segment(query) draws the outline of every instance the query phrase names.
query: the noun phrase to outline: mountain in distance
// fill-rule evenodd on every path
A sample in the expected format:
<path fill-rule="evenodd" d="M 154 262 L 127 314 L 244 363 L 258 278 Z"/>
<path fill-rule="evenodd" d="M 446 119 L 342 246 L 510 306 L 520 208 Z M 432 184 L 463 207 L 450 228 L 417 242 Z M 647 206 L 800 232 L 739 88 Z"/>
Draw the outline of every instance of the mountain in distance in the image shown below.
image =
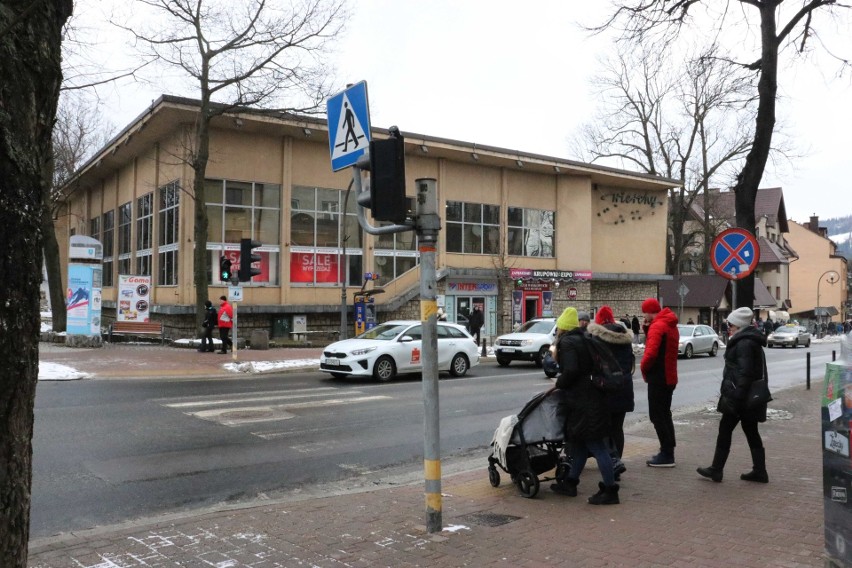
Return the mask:
<path fill-rule="evenodd" d="M 837 244 L 837 253 L 845 256 L 848 260 L 852 260 L 852 214 L 842 217 L 820 220 L 820 226 L 826 227 L 830 239 Z"/>

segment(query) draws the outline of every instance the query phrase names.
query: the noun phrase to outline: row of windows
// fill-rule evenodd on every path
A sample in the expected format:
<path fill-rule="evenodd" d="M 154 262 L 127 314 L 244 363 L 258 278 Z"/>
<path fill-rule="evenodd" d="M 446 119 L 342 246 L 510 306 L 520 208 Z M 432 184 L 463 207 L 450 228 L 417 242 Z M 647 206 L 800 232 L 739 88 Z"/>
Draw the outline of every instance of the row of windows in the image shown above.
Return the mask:
<path fill-rule="evenodd" d="M 362 285 L 364 234 L 358 223 L 356 197 L 338 189 L 294 186 L 290 196 L 290 283 L 297 285 L 336 285 L 343 279 L 351 286 Z M 259 251 L 261 275 L 253 279 L 254 284 L 278 285 L 280 242 L 281 185 L 209 179 L 205 183 L 205 200 L 208 217 L 208 247 L 211 267 L 217 267 L 219 256 L 226 255 L 239 262 L 238 244 L 242 238 L 250 238 L 265 244 Z M 119 274 L 150 275 L 152 271 L 154 196 L 151 192 L 136 199 L 136 264 L 132 267 L 131 227 L 134 217 L 130 202 L 118 206 L 118 227 L 115 226 L 115 210 L 90 220 L 90 234 L 104 244 L 104 286 L 114 286 L 113 266 L 116 260 Z M 447 252 L 501 255 L 500 205 L 449 201 L 446 208 Z M 515 256 L 554 257 L 555 211 L 510 207 L 507 211 L 507 253 Z M 180 189 L 176 180 L 158 189 L 158 271 L 158 285 L 176 285 L 178 281 L 178 248 Z M 419 265 L 416 234 L 409 232 L 377 235 L 374 254 L 376 269 L 386 281 L 394 279 Z M 207 282 L 219 285 L 218 271 L 210 269 Z M 118 259 L 113 258 L 114 232 L 118 232 Z M 409 198 L 408 208 L 413 209 L 413 201 Z"/>

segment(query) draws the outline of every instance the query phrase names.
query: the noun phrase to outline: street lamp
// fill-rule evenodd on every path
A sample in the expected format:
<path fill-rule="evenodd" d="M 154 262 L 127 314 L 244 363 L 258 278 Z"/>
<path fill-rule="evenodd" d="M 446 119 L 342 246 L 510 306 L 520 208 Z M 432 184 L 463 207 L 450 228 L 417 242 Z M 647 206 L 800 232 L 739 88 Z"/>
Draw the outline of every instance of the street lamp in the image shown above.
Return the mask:
<path fill-rule="evenodd" d="M 817 336 L 819 338 L 823 337 L 821 322 L 821 316 L 816 314 L 817 311 L 820 310 L 820 285 L 822 280 L 826 275 L 830 275 L 827 282 L 833 285 L 839 281 L 839 276 L 836 271 L 830 270 L 823 273 L 818 279 L 817 292 L 817 305 L 815 313 L 817 320 L 818 331 Z"/>

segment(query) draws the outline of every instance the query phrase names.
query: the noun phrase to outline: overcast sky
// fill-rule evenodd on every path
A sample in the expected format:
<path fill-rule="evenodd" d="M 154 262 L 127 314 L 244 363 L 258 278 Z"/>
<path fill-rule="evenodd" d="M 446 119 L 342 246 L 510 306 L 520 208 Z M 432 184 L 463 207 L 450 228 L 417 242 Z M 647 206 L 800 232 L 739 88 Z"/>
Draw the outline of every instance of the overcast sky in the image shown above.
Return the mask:
<path fill-rule="evenodd" d="M 613 49 L 610 39 L 586 35 L 575 23 L 596 23 L 607 3 L 549 0 L 526 4 L 505 0 L 430 0 L 424 3 L 406 0 L 351 0 L 352 15 L 338 43 L 337 77 L 341 83 L 368 81 L 372 126 L 380 127 L 399 126 L 401 130 L 576 160 L 568 140 L 594 112 L 596 102 L 588 80 L 596 72 L 599 56 Z M 779 83 L 778 117 L 801 156 L 792 164 L 769 165 L 761 187 L 782 186 L 789 218 L 803 222 L 813 213 L 824 219 L 852 214 L 849 175 L 852 122 L 852 88 L 849 76 L 837 79 L 823 57 L 820 67 L 812 63 L 792 67 L 783 59 Z M 162 93 L 197 97 L 195 92 L 176 92 L 166 81 L 157 86 L 132 81 L 100 90 L 104 114 L 120 130 Z M 100 0 L 96 9 L 89 6 L 98 0 L 79 0 L 80 26 L 105 29 L 101 9 L 119 0 Z M 106 57 L 118 58 L 126 46 L 114 46 L 100 51 Z"/>

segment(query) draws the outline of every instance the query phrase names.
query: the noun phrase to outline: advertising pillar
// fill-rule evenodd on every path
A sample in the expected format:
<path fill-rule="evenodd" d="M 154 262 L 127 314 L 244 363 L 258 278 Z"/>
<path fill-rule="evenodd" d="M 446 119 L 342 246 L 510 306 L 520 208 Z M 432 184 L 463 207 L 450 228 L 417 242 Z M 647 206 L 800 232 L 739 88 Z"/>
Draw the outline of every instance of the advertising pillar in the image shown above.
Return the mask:
<path fill-rule="evenodd" d="M 844 338 L 841 361 L 827 364 L 825 376 L 821 410 L 822 416 L 825 546 L 826 557 L 837 566 L 852 566 L 852 463 L 850 455 L 850 430 L 852 430 L 852 362 L 849 351 L 849 338 Z"/>
<path fill-rule="evenodd" d="M 68 283 L 66 298 L 67 331 L 66 346 L 101 346 L 102 265 L 102 244 L 89 236 L 71 236 L 69 250 Z"/>

